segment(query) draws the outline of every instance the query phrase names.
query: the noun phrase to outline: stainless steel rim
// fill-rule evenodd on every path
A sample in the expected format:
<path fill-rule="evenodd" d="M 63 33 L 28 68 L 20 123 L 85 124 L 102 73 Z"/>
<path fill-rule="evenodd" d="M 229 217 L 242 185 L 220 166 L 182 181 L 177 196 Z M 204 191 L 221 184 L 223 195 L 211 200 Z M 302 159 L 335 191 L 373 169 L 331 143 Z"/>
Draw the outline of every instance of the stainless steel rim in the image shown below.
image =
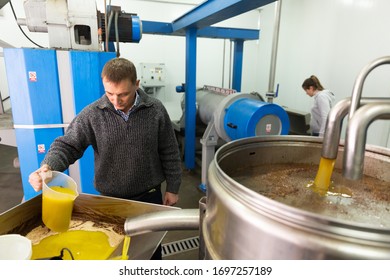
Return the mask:
<path fill-rule="evenodd" d="M 338 220 L 334 218 L 320 215 L 286 205 L 259 194 L 242 185 L 227 175 L 218 164 L 231 154 L 243 148 L 253 145 L 303 145 L 322 145 L 322 138 L 302 136 L 274 136 L 266 137 L 262 137 L 251 137 L 230 142 L 221 147 L 217 152 L 211 168 L 215 168 L 216 178 L 221 182 L 220 186 L 235 199 L 239 201 L 260 215 L 263 215 L 279 222 L 310 231 L 315 231 L 322 235 L 327 234 L 356 238 L 369 241 L 390 242 L 390 229 L 363 226 L 354 222 Z M 366 151 L 379 155 L 390 156 L 389 150 L 380 147 L 372 146 L 368 146 Z"/>

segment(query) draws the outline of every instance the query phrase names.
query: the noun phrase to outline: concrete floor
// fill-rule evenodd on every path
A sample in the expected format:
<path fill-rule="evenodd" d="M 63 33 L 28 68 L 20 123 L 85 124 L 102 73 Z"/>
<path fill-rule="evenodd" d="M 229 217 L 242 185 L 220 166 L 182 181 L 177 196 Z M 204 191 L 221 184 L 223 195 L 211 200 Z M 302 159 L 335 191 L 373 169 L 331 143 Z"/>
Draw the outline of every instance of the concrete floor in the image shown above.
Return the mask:
<path fill-rule="evenodd" d="M 17 157 L 17 147 L 6 145 L 0 143 L 0 213 L 1 213 L 21 203 L 23 198 L 23 189 L 21 180 L 20 169 L 15 167 L 14 161 Z M 201 171 L 198 167 L 193 170 L 183 170 L 183 177 L 181 189 L 179 194 L 180 198 L 178 203 L 176 206 L 184 209 L 191 208 L 198 208 L 198 202 L 205 194 L 198 189 L 201 179 Z M 198 231 L 169 231 L 162 242 L 163 248 L 171 244 L 181 244 L 188 239 L 192 240 L 197 239 L 199 234 Z M 197 260 L 199 252 L 196 246 L 183 247 L 188 249 L 181 249 L 179 245 L 179 249 L 173 252 L 173 254 L 163 254 L 163 259 L 175 260 Z"/>
<path fill-rule="evenodd" d="M 14 160 L 17 156 L 17 148 L 15 147 L 0 144 L 0 213 L 1 213 L 17 205 L 22 202 L 23 196 L 23 191 L 21 177 L 19 168 L 14 168 Z"/>

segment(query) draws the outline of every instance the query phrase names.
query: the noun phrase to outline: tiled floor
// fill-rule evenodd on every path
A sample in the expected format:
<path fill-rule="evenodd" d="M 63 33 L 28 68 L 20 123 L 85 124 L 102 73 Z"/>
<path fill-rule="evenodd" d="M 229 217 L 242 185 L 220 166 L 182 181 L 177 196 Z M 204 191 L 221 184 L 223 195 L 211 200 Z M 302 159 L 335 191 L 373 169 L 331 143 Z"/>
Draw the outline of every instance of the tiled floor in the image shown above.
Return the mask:
<path fill-rule="evenodd" d="M 19 167 L 14 167 L 14 161 L 17 156 L 17 148 L 15 147 L 0 144 L 0 214 L 22 202 L 23 196 L 23 191 Z M 198 208 L 198 201 L 205 195 L 198 188 L 200 183 L 201 173 L 199 168 L 192 170 L 184 170 L 179 202 L 176 206 L 184 209 L 191 208 Z M 173 242 L 178 242 L 182 240 L 195 238 L 199 235 L 198 231 L 194 231 L 172 231 L 168 232 L 163 241 L 163 245 Z M 195 249 L 178 251 L 177 253 L 164 257 L 164 259 L 176 260 L 194 260 L 198 259 L 198 250 L 196 247 Z"/>

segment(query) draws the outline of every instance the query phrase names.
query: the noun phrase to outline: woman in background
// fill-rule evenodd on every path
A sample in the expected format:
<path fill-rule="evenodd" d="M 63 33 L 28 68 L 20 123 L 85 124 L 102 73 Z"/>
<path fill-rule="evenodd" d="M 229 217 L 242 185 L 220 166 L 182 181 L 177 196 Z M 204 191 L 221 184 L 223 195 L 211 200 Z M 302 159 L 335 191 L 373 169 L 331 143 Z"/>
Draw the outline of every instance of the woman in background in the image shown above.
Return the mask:
<path fill-rule="evenodd" d="M 323 136 L 324 134 L 326 122 L 328 114 L 332 107 L 335 97 L 333 93 L 322 86 L 319 80 L 316 76 L 312 75 L 311 77 L 304 80 L 302 87 L 308 96 L 314 97 L 314 102 L 313 106 L 311 110 L 311 118 L 310 122 L 311 134 L 314 136 Z"/>

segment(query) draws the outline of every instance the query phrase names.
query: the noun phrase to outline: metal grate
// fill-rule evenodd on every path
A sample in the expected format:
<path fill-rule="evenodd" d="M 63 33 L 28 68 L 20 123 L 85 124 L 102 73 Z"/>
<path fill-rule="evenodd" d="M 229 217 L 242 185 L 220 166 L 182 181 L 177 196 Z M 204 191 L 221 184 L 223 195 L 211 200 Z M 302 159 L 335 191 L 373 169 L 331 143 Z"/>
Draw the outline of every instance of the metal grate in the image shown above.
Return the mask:
<path fill-rule="evenodd" d="M 162 244 L 162 257 L 165 257 L 173 255 L 187 251 L 199 248 L 199 237 L 197 236 L 168 243 Z"/>

